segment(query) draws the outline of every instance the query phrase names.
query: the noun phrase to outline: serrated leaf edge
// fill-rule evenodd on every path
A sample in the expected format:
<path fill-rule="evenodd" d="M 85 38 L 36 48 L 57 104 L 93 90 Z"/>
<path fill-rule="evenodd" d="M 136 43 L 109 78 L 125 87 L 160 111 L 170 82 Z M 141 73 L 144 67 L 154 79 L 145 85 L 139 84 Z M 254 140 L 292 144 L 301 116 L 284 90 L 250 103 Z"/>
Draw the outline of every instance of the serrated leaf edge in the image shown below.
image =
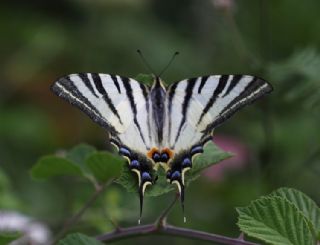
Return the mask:
<path fill-rule="evenodd" d="M 276 244 L 270 243 L 264 239 L 256 236 L 257 235 L 250 233 L 252 232 L 247 232 L 242 230 L 239 223 L 240 222 L 239 217 L 240 219 L 240 212 L 244 213 L 243 212 L 241 209 L 246 209 L 250 207 L 253 204 L 263 199 L 267 199 L 269 200 L 276 199 L 283 200 L 293 207 L 297 212 L 297 213 L 301 215 L 303 222 L 305 222 L 306 226 L 308 227 L 311 234 L 311 235 L 313 234 L 312 231 L 309 226 L 308 221 L 299 209 L 292 203 L 285 198 L 279 196 L 275 196 L 271 197 L 268 195 L 269 196 L 264 196 L 252 201 L 251 201 L 249 205 L 244 207 L 236 207 L 236 210 L 239 215 L 237 223 L 236 223 L 240 230 L 249 236 L 265 242 L 268 244 L 273 245 L 278 245 Z M 275 229 L 266 225 L 268 227 L 273 230 Z M 284 236 L 282 235 L 279 233 L 280 236 Z M 288 239 L 290 242 L 292 244 L 290 240 Z M 260 221 L 259 223 L 261 223 Z M 277 232 L 278 234 L 278 231 Z"/>

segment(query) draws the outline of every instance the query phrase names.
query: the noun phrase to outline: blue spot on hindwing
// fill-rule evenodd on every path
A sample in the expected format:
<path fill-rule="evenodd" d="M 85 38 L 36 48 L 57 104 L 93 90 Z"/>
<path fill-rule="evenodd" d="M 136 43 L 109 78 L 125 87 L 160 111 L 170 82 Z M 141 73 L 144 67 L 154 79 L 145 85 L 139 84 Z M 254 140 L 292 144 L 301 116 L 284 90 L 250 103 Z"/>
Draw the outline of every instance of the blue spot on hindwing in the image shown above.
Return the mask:
<path fill-rule="evenodd" d="M 141 176 L 142 180 L 145 181 L 151 181 L 152 179 L 149 173 L 147 172 L 143 172 Z"/>
<path fill-rule="evenodd" d="M 137 160 L 132 160 L 130 163 L 130 167 L 132 168 L 139 169 L 140 165 L 139 161 Z"/>
<path fill-rule="evenodd" d="M 182 163 L 182 167 L 184 168 L 189 167 L 191 167 L 192 163 L 191 164 L 191 159 L 187 157 L 188 158 L 184 158 Z"/>

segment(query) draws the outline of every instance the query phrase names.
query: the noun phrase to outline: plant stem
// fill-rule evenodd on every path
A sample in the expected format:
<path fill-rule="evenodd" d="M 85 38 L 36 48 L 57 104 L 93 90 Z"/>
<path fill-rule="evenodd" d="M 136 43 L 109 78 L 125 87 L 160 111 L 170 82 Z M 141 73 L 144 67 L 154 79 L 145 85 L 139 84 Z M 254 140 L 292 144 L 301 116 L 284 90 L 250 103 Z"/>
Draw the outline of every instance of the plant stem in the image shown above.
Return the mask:
<path fill-rule="evenodd" d="M 159 217 L 156 222 L 156 223 L 158 226 L 162 226 L 165 225 L 166 218 L 169 213 L 178 199 L 179 197 L 179 193 L 176 193 L 175 197 L 173 201 L 163 212 Z"/>
<path fill-rule="evenodd" d="M 52 245 L 56 244 L 65 234 L 72 226 L 76 224 L 86 211 L 88 208 L 92 206 L 92 205 L 97 199 L 102 192 L 112 183 L 114 179 L 111 179 L 104 184 L 100 186 L 96 185 L 95 187 L 95 191 L 92 195 L 87 201 L 81 209 L 72 217 L 67 221 L 63 227 L 58 233 L 53 240 Z"/>
<path fill-rule="evenodd" d="M 163 235 L 179 237 L 205 241 L 214 242 L 221 244 L 230 245 L 259 245 L 256 243 L 245 241 L 240 238 L 232 238 L 210 233 L 205 232 L 191 229 L 183 228 L 178 227 L 166 224 L 159 226 L 157 224 L 151 224 L 140 226 L 135 226 L 127 228 L 121 228 L 105 234 L 98 236 L 96 239 L 103 242 L 111 242 L 129 238 L 133 237 L 151 235 Z"/>

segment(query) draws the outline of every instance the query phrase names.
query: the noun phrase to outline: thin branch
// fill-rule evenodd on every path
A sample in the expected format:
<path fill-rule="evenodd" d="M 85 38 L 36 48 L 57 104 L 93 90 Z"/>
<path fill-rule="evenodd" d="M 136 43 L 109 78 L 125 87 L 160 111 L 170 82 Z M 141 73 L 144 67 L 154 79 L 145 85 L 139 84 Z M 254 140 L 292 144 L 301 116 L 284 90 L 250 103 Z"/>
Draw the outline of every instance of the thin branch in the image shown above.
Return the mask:
<path fill-rule="evenodd" d="M 214 234 L 201 231 L 173 226 L 166 223 L 167 216 L 171 210 L 179 197 L 178 192 L 173 201 L 163 212 L 159 217 L 154 224 L 150 224 L 141 226 L 134 226 L 127 228 L 122 228 L 117 225 L 113 231 L 96 237 L 97 240 L 104 242 L 112 242 L 120 240 L 139 236 L 156 235 L 162 235 L 180 237 L 192 239 L 199 240 L 214 242 L 221 244 L 230 245 L 259 245 L 256 243 L 248 242 L 243 239 L 243 234 L 241 234 L 239 238 L 232 238 Z"/>
<path fill-rule="evenodd" d="M 104 242 L 108 242 L 120 240 L 133 237 L 140 236 L 148 235 L 156 233 L 158 229 L 154 224 L 151 224 L 147 225 L 143 225 L 133 226 L 128 228 L 124 228 L 116 229 L 114 231 L 96 237 L 97 240 Z"/>
<path fill-rule="evenodd" d="M 109 233 L 104 234 L 95 238 L 98 240 L 104 242 L 112 242 L 120 240 L 139 236 L 156 235 L 162 235 L 186 238 L 205 241 L 214 242 L 221 244 L 228 245 L 259 245 L 258 243 L 248 242 L 250 241 L 245 241 L 240 238 L 232 238 L 210 233 L 205 232 L 191 229 L 183 228 L 178 227 L 166 224 L 162 226 L 157 226 L 157 224 L 148 224 L 150 225 L 136 226 L 126 228 L 122 228 L 119 230 L 115 230 Z"/>
<path fill-rule="evenodd" d="M 196 230 L 177 227 L 169 225 L 161 232 L 161 233 L 169 235 L 178 236 L 186 238 L 194 239 L 199 240 L 215 242 L 222 244 L 229 245 L 257 245 L 259 244 L 247 241 L 237 238 L 232 238 L 220 235 L 210 233 Z"/>
<path fill-rule="evenodd" d="M 111 179 L 104 184 L 99 186 L 97 184 L 95 187 L 95 191 L 92 195 L 87 201 L 81 209 L 72 217 L 67 221 L 63 227 L 58 233 L 53 240 L 52 245 L 57 243 L 73 225 L 75 225 L 87 210 L 88 208 L 92 206 L 102 192 L 112 183 L 114 179 Z"/>
<path fill-rule="evenodd" d="M 178 199 L 179 197 L 179 193 L 176 193 L 175 197 L 173 201 L 163 212 L 159 217 L 156 222 L 156 225 L 161 226 L 165 225 L 166 220 L 167 216 L 171 210 Z"/>
<path fill-rule="evenodd" d="M 113 219 L 110 219 L 110 222 L 115 229 L 116 230 L 118 231 L 122 229 L 121 228 L 117 222 Z"/>

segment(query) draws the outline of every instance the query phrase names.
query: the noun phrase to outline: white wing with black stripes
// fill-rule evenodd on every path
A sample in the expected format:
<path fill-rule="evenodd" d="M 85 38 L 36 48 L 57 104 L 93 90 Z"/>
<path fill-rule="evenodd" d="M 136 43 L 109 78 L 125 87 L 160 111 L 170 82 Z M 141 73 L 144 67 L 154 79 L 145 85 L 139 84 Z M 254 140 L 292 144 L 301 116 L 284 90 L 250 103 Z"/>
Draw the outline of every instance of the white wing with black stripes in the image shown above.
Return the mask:
<path fill-rule="evenodd" d="M 184 80 L 171 85 L 168 90 L 167 102 L 168 114 L 166 137 L 169 146 L 177 152 L 181 150 L 186 149 L 194 144 L 198 144 L 206 140 L 207 136 L 212 132 L 212 130 L 231 116 L 239 109 L 272 90 L 272 86 L 260 78 L 244 75 L 216 75 L 212 76 L 206 76 Z"/>
<path fill-rule="evenodd" d="M 53 84 L 52 91 L 72 104 L 78 107 L 99 124 L 108 130 L 115 141 L 124 142 L 127 147 L 133 150 L 140 152 L 145 153 L 152 143 L 150 136 L 150 128 L 148 125 L 148 115 L 147 110 L 149 110 L 148 93 L 148 88 L 132 79 L 105 74 L 89 73 L 81 73 L 79 74 L 74 74 L 61 78 Z"/>

